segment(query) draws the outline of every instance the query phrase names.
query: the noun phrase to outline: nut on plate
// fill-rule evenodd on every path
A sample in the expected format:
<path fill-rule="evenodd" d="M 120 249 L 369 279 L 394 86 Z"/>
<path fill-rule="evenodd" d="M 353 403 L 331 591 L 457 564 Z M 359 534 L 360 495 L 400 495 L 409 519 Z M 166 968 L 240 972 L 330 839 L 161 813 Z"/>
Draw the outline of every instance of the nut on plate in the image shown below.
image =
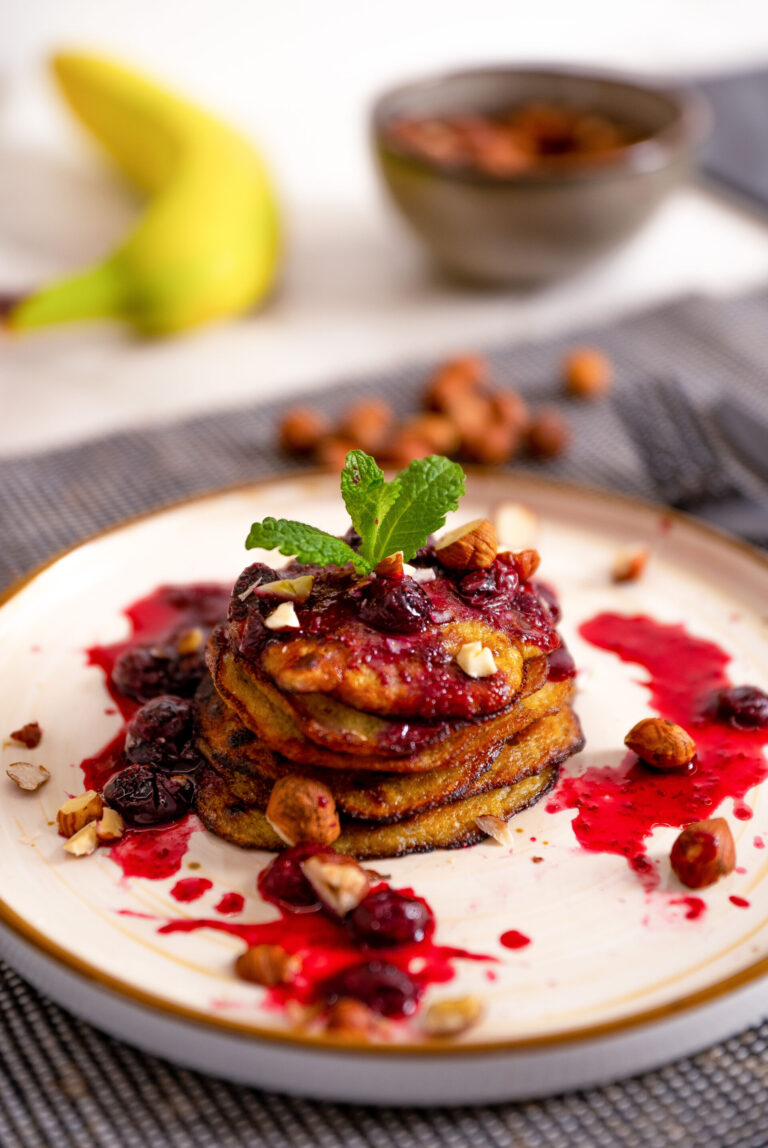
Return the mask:
<path fill-rule="evenodd" d="M 355 909 L 365 898 L 370 890 L 371 880 L 370 875 L 351 857 L 330 852 L 326 854 L 315 854 L 302 863 L 301 869 L 321 902 L 331 913 L 339 918 L 343 918 Z"/>
<path fill-rule="evenodd" d="M 18 761 L 8 766 L 6 770 L 7 775 L 22 791 L 35 791 L 48 781 L 51 775 L 45 766 L 28 762 Z"/>
<path fill-rule="evenodd" d="M 335 800 L 329 788 L 321 782 L 305 777 L 292 775 L 279 779 L 272 789 L 266 811 L 267 820 L 279 837 L 289 845 L 293 845 L 300 841 L 314 842 L 323 845 L 329 845 L 339 837 L 341 830 Z"/>
<path fill-rule="evenodd" d="M 600 350 L 590 347 L 579 347 L 573 349 L 566 357 L 563 363 L 563 375 L 565 387 L 568 393 L 574 397 L 593 399 L 607 393 L 613 385 L 613 368 L 610 359 Z"/>
<path fill-rule="evenodd" d="M 89 790 L 68 800 L 59 808 L 57 815 L 58 833 L 65 837 L 70 838 L 88 824 L 97 821 L 101 816 L 103 808 L 103 802 L 101 796 L 94 790 Z"/>
<path fill-rule="evenodd" d="M 502 818 L 492 814 L 484 814 L 476 817 L 475 821 L 478 829 L 502 845 L 507 845 L 511 843 L 512 839 L 512 834 L 508 823 Z"/>
<path fill-rule="evenodd" d="M 95 821 L 90 821 L 68 838 L 64 845 L 65 852 L 77 857 L 91 855 L 98 846 L 97 826 Z"/>
<path fill-rule="evenodd" d="M 626 746 L 646 764 L 661 771 L 672 771 L 685 770 L 691 763 L 696 753 L 696 745 L 693 739 L 683 728 L 668 720 L 658 717 L 652 717 L 640 720 L 629 732 L 624 739 Z"/>
<path fill-rule="evenodd" d="M 477 519 L 449 531 L 435 543 L 435 555 L 443 567 L 459 571 L 481 569 L 490 566 L 496 557 L 498 545 L 495 527 L 488 519 Z"/>
<path fill-rule="evenodd" d="M 476 1024 L 482 1016 L 484 1009 L 483 1001 L 473 995 L 468 995 L 460 998 L 448 999 L 434 1002 L 427 1009 L 423 1019 L 423 1028 L 428 1035 L 438 1037 L 448 1037 L 460 1035 Z"/>
<path fill-rule="evenodd" d="M 339 1036 L 356 1037 L 369 1035 L 379 1027 L 381 1021 L 364 1003 L 353 998 L 340 998 L 329 1008 L 325 1022 L 326 1031 L 331 1032 Z"/>
<path fill-rule="evenodd" d="M 21 728 L 13 731 L 9 736 L 12 740 L 24 745 L 28 749 L 36 748 L 39 745 L 42 738 L 42 729 L 37 721 L 33 721 L 24 724 Z"/>
<path fill-rule="evenodd" d="M 650 550 L 646 547 L 639 546 L 619 551 L 615 557 L 611 573 L 613 583 L 627 583 L 637 581 L 643 574 L 650 558 Z"/>
<path fill-rule="evenodd" d="M 735 843 L 729 826 L 725 818 L 714 818 L 693 823 L 685 828 L 676 839 L 671 852 L 670 859 L 672 869 L 683 885 L 695 889 L 708 887 L 733 871 L 736 862 Z"/>
<path fill-rule="evenodd" d="M 108 844 L 121 839 L 124 834 L 125 828 L 124 822 L 122 816 L 115 810 L 104 806 L 102 814 L 96 824 L 97 836 L 100 844 Z"/>
<path fill-rule="evenodd" d="M 236 959 L 235 974 L 241 979 L 267 987 L 288 983 L 294 978 L 300 967 L 300 962 L 296 956 L 289 955 L 283 947 L 275 944 L 261 944 L 250 947 Z"/>

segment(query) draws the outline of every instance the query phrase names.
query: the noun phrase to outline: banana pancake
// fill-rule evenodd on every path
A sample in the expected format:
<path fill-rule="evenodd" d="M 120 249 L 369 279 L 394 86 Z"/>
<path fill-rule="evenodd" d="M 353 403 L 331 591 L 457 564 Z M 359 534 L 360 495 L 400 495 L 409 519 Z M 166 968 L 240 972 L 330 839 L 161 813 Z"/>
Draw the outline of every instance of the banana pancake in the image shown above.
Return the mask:
<path fill-rule="evenodd" d="M 342 832 L 333 849 L 359 857 L 384 857 L 471 844 L 485 836 L 477 827 L 474 820 L 483 813 L 507 818 L 529 805 L 553 785 L 559 764 L 583 745 L 580 723 L 568 706 L 558 713 L 538 720 L 503 749 L 489 769 L 465 788 L 462 795 L 437 807 L 424 810 L 391 824 L 342 820 Z M 285 844 L 271 827 L 264 813 L 271 789 L 270 781 L 240 773 L 236 776 L 207 767 L 199 786 L 197 811 L 208 828 L 240 847 L 280 850 Z"/>
<path fill-rule="evenodd" d="M 448 571 L 426 560 L 399 579 L 359 575 L 348 568 L 291 565 L 290 576 L 309 578 L 311 588 L 305 599 L 294 601 L 296 628 L 273 630 L 265 624 L 279 601 L 275 571 L 257 562 L 248 568 L 237 579 L 230 603 L 227 632 L 230 649 L 286 693 L 325 693 L 351 708 L 388 717 L 471 718 L 490 715 L 509 705 L 520 690 L 525 660 L 557 648 L 559 642 L 552 615 L 532 582 L 522 579 L 513 555 L 499 554 L 487 569 L 464 572 Z M 476 641 L 492 652 L 496 669 L 490 676 L 468 676 L 455 659 L 462 647 Z"/>
<path fill-rule="evenodd" d="M 416 773 L 440 768 L 451 762 L 466 762 L 474 755 L 500 745 L 527 725 L 536 717 L 559 708 L 570 696 L 573 687 L 572 680 L 549 681 L 531 694 L 520 698 L 500 714 L 460 726 L 438 742 L 407 757 L 366 755 L 364 759 L 318 745 L 305 735 L 296 719 L 264 685 L 243 667 L 243 660 L 234 657 L 220 634 L 214 632 L 208 647 L 207 658 L 216 690 L 247 728 L 258 735 L 270 748 L 296 764 L 321 766 L 330 769 Z"/>

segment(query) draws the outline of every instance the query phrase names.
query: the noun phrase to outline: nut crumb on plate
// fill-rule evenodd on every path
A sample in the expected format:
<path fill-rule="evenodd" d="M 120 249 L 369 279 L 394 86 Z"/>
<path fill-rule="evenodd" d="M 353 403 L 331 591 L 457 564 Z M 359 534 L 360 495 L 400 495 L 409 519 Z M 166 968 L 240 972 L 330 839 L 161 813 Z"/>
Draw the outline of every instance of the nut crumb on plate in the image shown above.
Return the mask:
<path fill-rule="evenodd" d="M 480 1019 L 484 1011 L 483 1001 L 473 995 L 468 995 L 460 998 L 449 999 L 433 1002 L 427 1009 L 423 1019 L 423 1029 L 429 1036 L 448 1037 L 459 1035 L 475 1025 Z"/>
<path fill-rule="evenodd" d="M 45 766 L 28 762 L 19 761 L 11 764 L 6 770 L 7 775 L 21 790 L 30 791 L 35 791 L 48 781 L 51 775 Z"/>

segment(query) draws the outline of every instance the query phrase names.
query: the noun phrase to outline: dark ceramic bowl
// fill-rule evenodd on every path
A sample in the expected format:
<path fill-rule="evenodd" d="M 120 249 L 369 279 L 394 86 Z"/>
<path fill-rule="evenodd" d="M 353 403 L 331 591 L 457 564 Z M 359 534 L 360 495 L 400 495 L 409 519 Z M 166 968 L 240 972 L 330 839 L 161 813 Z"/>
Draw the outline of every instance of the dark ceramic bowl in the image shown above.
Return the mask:
<path fill-rule="evenodd" d="M 380 96 L 372 111 L 373 142 L 383 180 L 395 204 L 441 266 L 462 278 L 493 284 L 537 284 L 563 277 L 612 250 L 634 233 L 651 214 L 669 190 L 685 178 L 708 124 L 707 110 L 694 95 L 625 78 L 576 69 L 515 68 L 502 66 L 460 71 L 399 86 Z M 552 167 L 541 166 L 505 177 L 467 169 L 450 169 L 410 153 L 388 137 L 387 125 L 396 119 L 498 113 L 516 106 L 539 102 L 572 106 L 624 124 L 639 141 L 617 149 L 609 160 L 600 163 L 572 161 Z"/>

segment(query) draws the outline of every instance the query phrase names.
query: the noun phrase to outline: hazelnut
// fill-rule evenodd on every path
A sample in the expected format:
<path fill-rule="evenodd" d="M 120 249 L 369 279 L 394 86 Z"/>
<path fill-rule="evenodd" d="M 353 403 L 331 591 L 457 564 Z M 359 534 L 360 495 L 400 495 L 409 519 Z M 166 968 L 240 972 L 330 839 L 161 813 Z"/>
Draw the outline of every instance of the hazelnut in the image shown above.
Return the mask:
<path fill-rule="evenodd" d="M 293 579 L 282 579 L 255 587 L 253 591 L 256 597 L 265 598 L 274 597 L 289 602 L 296 602 L 303 603 L 307 601 L 311 593 L 314 582 L 314 575 L 303 575 Z"/>
<path fill-rule="evenodd" d="M 629 731 L 624 740 L 626 746 L 646 764 L 661 771 L 686 770 L 696 753 L 696 744 L 689 734 L 681 727 L 670 721 L 659 717 L 652 717 L 641 720 Z"/>
<path fill-rule="evenodd" d="M 432 453 L 448 456 L 455 454 L 459 449 L 461 441 L 460 433 L 451 418 L 444 414 L 438 413 L 424 413 L 408 420 L 403 425 L 400 433 L 406 437 L 412 437 L 428 445 Z"/>
<path fill-rule="evenodd" d="M 287 776 L 278 780 L 273 787 L 266 810 L 266 817 L 279 837 L 289 845 L 293 845 L 300 841 L 308 841 L 329 845 L 339 837 L 341 830 L 334 798 L 329 788 L 321 782 L 301 776 Z"/>
<path fill-rule="evenodd" d="M 98 846 L 98 840 L 96 823 L 92 820 L 68 838 L 64 845 L 65 852 L 77 857 L 91 855 Z"/>
<path fill-rule="evenodd" d="M 496 419 L 502 424 L 511 428 L 521 434 L 527 427 L 530 421 L 530 415 L 526 402 L 518 392 L 511 390 L 495 391 L 491 396 L 491 408 Z"/>
<path fill-rule="evenodd" d="M 447 404 L 444 412 L 453 425 L 461 440 L 463 446 L 472 443 L 476 444 L 481 436 L 492 426 L 497 425 L 494 421 L 491 403 L 486 397 L 478 394 L 468 393 Z"/>
<path fill-rule="evenodd" d="M 521 431 L 516 427 L 499 422 L 500 423 L 487 423 L 475 430 L 469 430 L 463 436 L 463 447 L 468 459 L 486 465 L 498 465 L 510 461 L 517 451 L 521 441 Z"/>
<path fill-rule="evenodd" d="M 264 626 L 268 629 L 276 631 L 287 629 L 301 629 L 301 624 L 292 601 L 282 601 L 264 620 Z"/>
<path fill-rule="evenodd" d="M 613 583 L 625 583 L 637 581 L 645 571 L 650 555 L 648 548 L 644 547 L 637 547 L 632 549 L 620 551 L 615 558 L 611 575 Z"/>
<path fill-rule="evenodd" d="M 357 862 L 354 858 L 332 853 L 316 854 L 303 862 L 301 868 L 322 904 L 335 916 L 342 918 L 355 909 L 364 900 L 370 889 L 371 880 L 369 875 Z"/>
<path fill-rule="evenodd" d="M 288 453 L 301 455 L 310 454 L 317 449 L 324 437 L 329 434 L 330 424 L 325 415 L 313 408 L 307 407 L 297 407 L 287 411 L 280 424 L 280 440 L 282 448 Z"/>
<path fill-rule="evenodd" d="M 315 449 L 314 456 L 318 465 L 331 472 L 338 473 L 343 469 L 348 452 L 356 448 L 356 443 L 348 438 L 331 435 L 319 441 Z"/>
<path fill-rule="evenodd" d="M 505 820 L 495 815 L 479 815 L 475 820 L 477 826 L 480 831 L 491 837 L 500 844 L 507 845 L 511 843 L 512 837 L 510 828 Z"/>
<path fill-rule="evenodd" d="M 495 528 L 488 519 L 477 519 L 447 532 L 435 543 L 435 554 L 439 562 L 446 568 L 462 571 L 486 568 L 492 564 L 497 555 L 497 540 Z"/>
<path fill-rule="evenodd" d="M 22 744 L 27 748 L 36 748 L 40 743 L 42 736 L 42 731 L 38 722 L 35 721 L 24 724 L 20 729 L 13 731 L 10 735 L 11 739 Z"/>
<path fill-rule="evenodd" d="M 402 578 L 404 574 L 403 551 L 398 551 L 382 559 L 377 565 L 374 572 L 377 576 L 381 577 Z"/>
<path fill-rule="evenodd" d="M 96 824 L 97 837 L 100 844 L 108 844 L 120 839 L 124 836 L 125 827 L 123 819 L 117 811 L 107 807 L 105 807 L 100 818 Z"/>
<path fill-rule="evenodd" d="M 732 872 L 736 863 L 735 844 L 729 825 L 723 817 L 692 823 L 683 830 L 674 843 L 670 857 L 672 869 L 682 884 L 690 888 L 698 889 L 714 884 L 719 878 Z"/>
<path fill-rule="evenodd" d="M 101 796 L 94 790 L 89 790 L 84 793 L 71 798 L 62 805 L 57 813 L 58 833 L 63 836 L 70 838 L 90 822 L 95 822 L 100 818 L 103 808 L 103 802 Z"/>
<path fill-rule="evenodd" d="M 428 382 L 424 397 L 426 408 L 448 414 L 448 407 L 461 397 L 467 396 L 483 384 L 488 374 L 487 360 L 479 356 L 464 356 L 446 362 L 439 367 Z"/>
<path fill-rule="evenodd" d="M 430 444 L 424 439 L 415 436 L 404 429 L 396 432 L 388 442 L 382 453 L 384 460 L 400 469 L 406 467 L 416 458 L 425 458 L 434 452 Z"/>
<path fill-rule="evenodd" d="M 28 762 L 14 762 L 6 768 L 7 776 L 21 789 L 27 791 L 35 791 L 50 779 L 50 773 L 45 766 Z"/>
<path fill-rule="evenodd" d="M 570 429 L 566 421 L 556 410 L 544 408 L 536 413 L 533 417 L 527 431 L 527 444 L 530 451 L 536 458 L 553 458 L 561 454 L 566 448 L 570 440 Z"/>
<path fill-rule="evenodd" d="M 379 1020 L 364 1003 L 352 998 L 340 998 L 329 1008 L 326 1020 L 326 1030 L 342 1036 L 366 1036 L 379 1026 Z"/>
<path fill-rule="evenodd" d="M 531 548 L 513 552 L 514 563 L 521 582 L 528 581 L 536 572 L 540 565 L 540 553 L 535 549 Z"/>
<path fill-rule="evenodd" d="M 476 996 L 468 995 L 461 998 L 443 1000 L 432 1003 L 425 1012 L 422 1026 L 429 1036 L 446 1037 L 459 1035 L 477 1023 L 480 1019 L 484 1010 L 483 1002 Z"/>
<path fill-rule="evenodd" d="M 389 404 L 379 399 L 371 399 L 358 402 L 349 407 L 339 427 L 339 433 L 353 441 L 359 448 L 373 455 L 384 443 L 394 422 L 394 414 Z"/>
<path fill-rule="evenodd" d="M 592 399 L 607 393 L 613 385 L 613 368 L 611 362 L 604 353 L 597 349 L 588 347 L 579 347 L 571 351 L 566 357 L 563 363 L 563 377 L 566 391 L 574 397 Z"/>
<path fill-rule="evenodd" d="M 274 944 L 261 944 L 250 947 L 238 957 L 235 963 L 235 973 L 241 979 L 267 987 L 271 987 L 287 983 L 293 979 L 300 966 L 298 958 L 290 955 L 281 946 Z"/>

